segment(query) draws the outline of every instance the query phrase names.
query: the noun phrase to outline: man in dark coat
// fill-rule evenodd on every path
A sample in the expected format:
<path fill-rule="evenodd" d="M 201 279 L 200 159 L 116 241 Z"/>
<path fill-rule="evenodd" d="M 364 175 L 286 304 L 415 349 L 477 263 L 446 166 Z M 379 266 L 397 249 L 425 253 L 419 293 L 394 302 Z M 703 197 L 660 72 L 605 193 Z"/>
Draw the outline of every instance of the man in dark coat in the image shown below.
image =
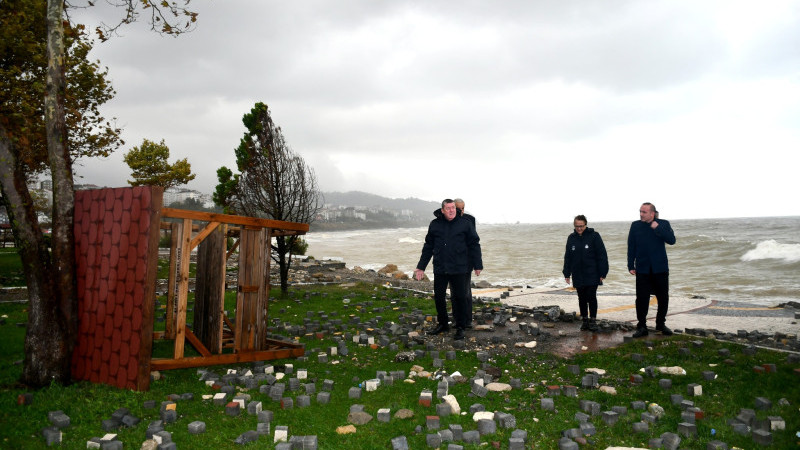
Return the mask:
<path fill-rule="evenodd" d="M 577 290 L 579 301 L 579 306 L 582 322 L 581 331 L 598 331 L 596 321 L 598 305 L 597 300 L 597 290 L 607 276 L 609 269 L 607 253 L 602 239 L 599 233 L 592 228 L 587 228 L 587 218 L 583 215 L 579 215 L 574 218 L 573 224 L 575 231 L 568 236 L 564 258 L 563 274 L 568 285 L 571 277 L 573 287 Z"/>
<path fill-rule="evenodd" d="M 671 335 L 672 331 L 665 325 L 669 299 L 668 290 L 668 278 L 669 270 L 665 244 L 674 245 L 676 241 L 675 235 L 668 221 L 658 218 L 658 213 L 654 205 L 650 203 L 643 203 L 640 209 L 640 220 L 632 223 L 628 237 L 627 264 L 629 272 L 636 277 L 636 296 L 637 330 L 633 335 L 634 338 L 643 337 L 649 335 L 646 323 L 651 293 L 655 294 L 658 305 L 656 320 L 656 330 L 663 335 Z"/>
<path fill-rule="evenodd" d="M 430 222 L 420 258 L 415 270 L 415 279 L 423 280 L 425 267 L 433 257 L 434 287 L 434 295 L 438 325 L 430 334 L 438 334 L 449 330 L 446 303 L 446 291 L 449 283 L 451 290 L 451 300 L 453 307 L 453 314 L 457 330 L 454 339 L 464 339 L 464 330 L 466 326 L 465 301 L 466 274 L 469 267 L 473 267 L 477 277 L 483 268 L 479 238 L 473 226 L 465 219 L 457 215 L 456 208 L 453 200 L 445 199 L 442 203 L 441 215 Z"/>
<path fill-rule="evenodd" d="M 465 311 L 467 315 L 466 318 L 466 328 L 472 328 L 473 316 L 473 300 L 471 288 L 471 273 L 473 268 L 469 267 L 467 272 L 466 287 L 466 307 Z M 465 212 L 465 204 L 464 200 L 460 198 L 456 198 L 454 202 L 456 206 L 458 215 L 468 220 L 476 229 L 476 222 L 475 217 Z"/>

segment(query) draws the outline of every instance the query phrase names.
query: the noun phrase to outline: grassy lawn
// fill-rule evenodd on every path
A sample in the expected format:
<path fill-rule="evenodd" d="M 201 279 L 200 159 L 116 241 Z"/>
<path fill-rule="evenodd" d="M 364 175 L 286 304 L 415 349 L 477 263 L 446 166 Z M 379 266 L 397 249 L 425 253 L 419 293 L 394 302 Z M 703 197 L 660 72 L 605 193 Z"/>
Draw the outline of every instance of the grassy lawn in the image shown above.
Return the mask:
<path fill-rule="evenodd" d="M 0 248 L 0 287 L 14 287 L 25 286 L 25 280 L 21 262 L 16 248 Z"/>
<path fill-rule="evenodd" d="M 411 350 L 424 350 L 426 355 L 412 362 L 394 362 L 397 352 L 410 350 L 398 340 L 399 350 L 355 344 L 351 336 L 364 332 L 354 321 L 374 327 L 369 334 L 378 338 L 380 329 L 414 310 L 433 316 L 433 301 L 407 292 L 369 285 L 352 286 L 292 286 L 289 298 L 270 300 L 270 318 L 281 322 L 270 331 L 305 344 L 306 358 L 206 368 L 222 376 L 229 368 L 242 372 L 267 364 L 282 373 L 286 364 L 293 364 L 294 373 L 279 381 L 287 384 L 285 396 L 295 399 L 295 408 L 286 410 L 257 389 L 236 388 L 275 413 L 271 426 L 288 426 L 290 436 L 317 435 L 319 449 L 391 449 L 391 439 L 405 435 L 411 449 L 427 448 L 426 435 L 437 431 L 426 429 L 426 416 L 436 415 L 438 378 L 413 378 L 414 383 L 398 380 L 351 400 L 348 390 L 377 377 L 377 372 L 403 371 L 408 377 L 414 364 L 435 373 L 430 350 L 439 350 L 445 371 L 471 378 L 480 370 L 499 369 L 501 383 L 517 378 L 523 386 L 504 393 L 490 392 L 482 398 L 472 394 L 469 382 L 457 383 L 449 388 L 465 414 L 441 417 L 440 431 L 459 424 L 466 431 L 478 429 L 469 412 L 471 404 L 482 404 L 486 410 L 512 414 L 516 420 L 516 427 L 481 436 L 482 443 L 506 448 L 513 429 L 528 431 L 528 448 L 556 449 L 563 430 L 580 427 L 575 415 L 584 399 L 598 402 L 603 412 L 622 405 L 628 409 L 612 427 L 604 423 L 600 415 L 590 418 L 598 433 L 586 437 L 592 449 L 611 446 L 648 447 L 648 441 L 667 432 L 677 433 L 682 408 L 671 403 L 670 394 L 680 394 L 704 412 L 704 419 L 696 421 L 697 437 L 682 438 L 681 447 L 703 449 L 714 438 L 727 443 L 728 447 L 757 448 L 752 437 L 736 434 L 726 421 L 736 417 L 742 408 L 754 409 L 758 420 L 780 415 L 785 421 L 787 429 L 773 432 L 773 448 L 796 448 L 800 426 L 797 363 L 787 363 L 787 354 L 760 349 L 753 355 L 744 355 L 742 346 L 686 336 L 634 342 L 612 349 L 579 355 L 567 361 L 547 354 L 499 354 L 483 364 L 475 352 L 457 351 L 455 359 L 445 359 L 446 350 L 412 344 Z M 193 393 L 193 400 L 177 400 L 178 422 L 164 425 L 179 448 L 235 448 L 234 439 L 257 426 L 257 417 L 244 411 L 234 418 L 202 396 L 220 392 L 202 382 L 197 369 L 165 371 L 148 392 L 133 392 L 82 382 L 65 387 L 56 385 L 33 392 L 16 383 L 22 368 L 24 328 L 17 325 L 26 321 L 25 304 L 0 304 L 0 315 L 8 315 L 0 329 L 0 448 L 45 448 L 41 430 L 49 425 L 47 412 L 61 410 L 71 418 L 71 425 L 63 430 L 63 448 L 84 448 L 88 439 L 105 435 L 101 423 L 122 406 L 142 420 L 138 425 L 114 431 L 127 449 L 141 447 L 148 424 L 159 419 L 159 409 L 145 409 L 145 401 L 154 400 L 157 406 L 174 394 Z M 630 407 L 635 400 L 659 404 L 666 412 L 646 433 L 634 434 L 631 429 L 642 413 Z M 304 383 L 314 383 L 318 394 L 326 379 L 334 382 L 329 404 L 322 405 L 312 393 L 310 407 L 296 407 Z M 351 435 L 337 435 L 336 428 L 348 424 L 348 411 L 356 403 L 375 418 Z M 289 326 L 341 320 L 336 334 L 289 336 Z M 586 368 L 605 369 L 599 384 L 615 387 L 617 395 L 579 387 Z M 551 385 L 578 386 L 578 397 L 556 396 L 554 411 L 543 410 L 541 403 Z M 379 423 L 376 412 L 381 408 L 413 410 L 414 418 Z M 652 377 L 639 370 L 647 366 L 681 366 L 688 373 L 684 376 L 657 374 Z M 326 363 L 317 357 L 337 345 L 336 336 L 346 341 L 349 355 L 329 355 Z M 288 383 L 300 368 L 309 373 L 299 391 L 289 392 Z M 206 422 L 206 433 L 190 436 L 187 425 L 194 421 Z M 247 446 L 253 448 L 275 448 L 270 434 Z M 17 406 L 17 395 L 27 392 L 34 394 L 31 406 Z M 419 405 L 419 396 L 426 389 L 434 396 L 431 407 Z M 775 363 L 777 373 L 757 373 L 753 367 Z M 756 410 L 756 397 L 769 398 L 772 408 Z M 688 386 L 694 383 L 702 386 L 702 396 L 688 396 Z M 660 388 L 659 379 L 672 379 L 671 389 Z M 643 375 L 642 384 L 631 384 L 631 375 Z M 702 372 L 713 371 L 717 378 L 708 382 Z M 577 365 L 582 371 L 574 375 L 568 366 Z M 480 447 L 457 442 L 467 448 Z M 719 353 L 727 348 L 729 355 Z"/>

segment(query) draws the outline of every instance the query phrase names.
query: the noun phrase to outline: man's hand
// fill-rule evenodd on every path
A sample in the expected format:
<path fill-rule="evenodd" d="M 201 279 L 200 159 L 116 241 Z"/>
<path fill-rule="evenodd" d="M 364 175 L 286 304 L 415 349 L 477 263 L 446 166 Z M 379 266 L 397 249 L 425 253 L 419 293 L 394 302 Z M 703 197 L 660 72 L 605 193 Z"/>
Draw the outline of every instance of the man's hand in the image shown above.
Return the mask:
<path fill-rule="evenodd" d="M 628 272 L 632 275 L 636 275 L 636 271 L 637 270 L 633 269 Z"/>
<path fill-rule="evenodd" d="M 482 270 L 480 269 L 475 269 L 474 272 L 476 276 L 479 276 Z"/>
<path fill-rule="evenodd" d="M 414 272 L 414 276 L 417 281 L 422 281 L 424 277 L 424 271 L 419 269 L 415 269 Z"/>
<path fill-rule="evenodd" d="M 569 286 L 570 282 L 570 277 L 565 277 L 566 284 L 568 284 Z"/>
<path fill-rule="evenodd" d="M 658 222 L 655 220 L 653 220 L 650 224 L 651 229 L 654 229 L 658 227 Z"/>

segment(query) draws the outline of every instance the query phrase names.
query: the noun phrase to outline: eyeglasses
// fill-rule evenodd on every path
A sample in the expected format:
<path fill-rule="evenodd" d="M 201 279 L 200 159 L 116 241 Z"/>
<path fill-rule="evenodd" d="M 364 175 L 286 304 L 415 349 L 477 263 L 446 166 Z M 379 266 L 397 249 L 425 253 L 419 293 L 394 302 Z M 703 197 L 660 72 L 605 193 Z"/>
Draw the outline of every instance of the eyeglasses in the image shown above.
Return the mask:
<path fill-rule="evenodd" d="M 586 225 L 574 225 L 575 228 L 586 228 Z"/>

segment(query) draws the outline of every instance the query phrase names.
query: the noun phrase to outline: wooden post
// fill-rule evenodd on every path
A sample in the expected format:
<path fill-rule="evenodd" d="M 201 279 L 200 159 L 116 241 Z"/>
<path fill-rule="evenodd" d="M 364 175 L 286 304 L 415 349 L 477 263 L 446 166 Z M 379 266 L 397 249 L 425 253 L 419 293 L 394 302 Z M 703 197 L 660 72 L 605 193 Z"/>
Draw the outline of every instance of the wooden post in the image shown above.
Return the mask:
<path fill-rule="evenodd" d="M 226 241 L 225 230 L 226 226 L 218 226 L 198 247 L 193 327 L 192 330 L 199 340 L 213 353 L 222 353 L 222 343 L 224 298 Z"/>
<path fill-rule="evenodd" d="M 166 315 L 164 336 L 168 339 L 175 339 L 176 303 L 176 298 L 178 291 L 178 271 L 180 255 L 179 254 L 179 246 L 182 230 L 182 223 L 172 222 L 170 226 L 171 239 L 167 291 Z"/>
<path fill-rule="evenodd" d="M 191 238 L 192 219 L 183 219 L 183 229 L 180 245 L 181 258 L 180 259 L 179 270 L 177 308 L 176 333 L 175 337 L 174 352 L 175 358 L 184 358 L 184 353 L 186 322 L 186 316 L 188 300 L 188 292 L 190 261 L 191 246 L 192 236 Z"/>

